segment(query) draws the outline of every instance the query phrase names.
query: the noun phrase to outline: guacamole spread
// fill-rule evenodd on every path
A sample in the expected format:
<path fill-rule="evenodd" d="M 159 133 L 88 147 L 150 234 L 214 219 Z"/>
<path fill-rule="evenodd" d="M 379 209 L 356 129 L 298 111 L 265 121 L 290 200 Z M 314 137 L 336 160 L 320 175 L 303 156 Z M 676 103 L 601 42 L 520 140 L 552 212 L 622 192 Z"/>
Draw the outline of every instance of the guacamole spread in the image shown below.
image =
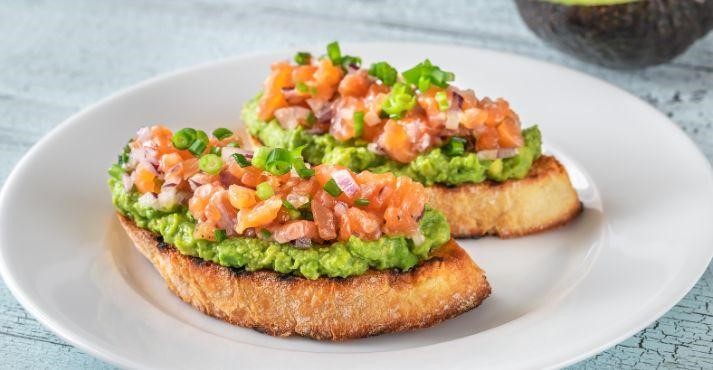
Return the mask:
<path fill-rule="evenodd" d="M 391 172 L 397 175 L 409 177 L 427 186 L 431 186 L 437 184 L 455 186 L 467 183 L 478 183 L 486 180 L 503 181 L 510 179 L 520 179 L 526 176 L 532 164 L 541 155 L 541 134 L 536 125 L 522 131 L 525 145 L 518 149 L 518 155 L 509 158 L 492 160 L 480 160 L 475 153 L 467 152 L 458 156 L 447 156 L 439 147 L 418 156 L 408 164 L 403 164 L 368 150 L 366 141 L 352 139 L 345 142 L 339 142 L 329 134 L 309 134 L 301 125 L 293 130 L 286 130 L 274 119 L 267 122 L 258 120 L 257 109 L 260 94 L 246 104 L 241 114 L 250 134 L 260 140 L 263 145 L 291 149 L 306 145 L 302 153 L 307 161 L 313 164 L 325 163 L 343 165 L 354 171 Z"/>
<path fill-rule="evenodd" d="M 370 268 L 407 270 L 415 266 L 418 262 L 427 258 L 431 250 L 439 247 L 450 239 L 449 227 L 443 215 L 436 211 L 427 208 L 418 223 L 425 240 L 416 247 L 412 239 L 401 236 L 385 236 L 373 241 L 365 241 L 353 236 L 348 241 L 338 242 L 325 247 L 317 246 L 303 250 L 290 244 L 282 244 L 257 238 L 241 237 L 232 237 L 219 242 L 215 242 L 194 238 L 195 221 L 186 208 L 180 205 L 163 210 L 142 206 L 138 200 L 140 194 L 134 190 L 126 191 L 118 175 L 108 180 L 112 193 L 112 200 L 119 212 L 131 218 L 140 227 L 160 235 L 166 243 L 174 245 L 181 253 L 213 262 L 227 267 L 242 268 L 248 271 L 267 269 L 286 274 L 299 275 L 309 279 L 316 279 L 322 276 L 335 277 L 345 277 L 363 274 Z"/>

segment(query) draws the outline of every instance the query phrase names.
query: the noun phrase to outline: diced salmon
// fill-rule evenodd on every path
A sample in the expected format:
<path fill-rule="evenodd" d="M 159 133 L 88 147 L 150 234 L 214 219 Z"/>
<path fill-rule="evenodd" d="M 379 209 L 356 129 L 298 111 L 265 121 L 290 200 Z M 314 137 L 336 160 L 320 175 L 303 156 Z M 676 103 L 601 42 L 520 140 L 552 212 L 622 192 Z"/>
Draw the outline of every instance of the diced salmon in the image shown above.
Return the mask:
<path fill-rule="evenodd" d="M 359 209 L 360 208 L 352 207 L 347 210 L 347 214 L 349 221 L 349 228 L 354 235 L 364 240 L 377 240 L 381 235 L 381 226 L 382 220 L 376 214 Z"/>
<path fill-rule="evenodd" d="M 321 189 L 318 190 L 311 203 L 311 208 L 315 224 L 316 224 L 320 238 L 324 240 L 331 240 L 337 238 L 336 225 L 336 219 L 333 210 L 335 199 Z"/>
<path fill-rule="evenodd" d="M 312 240 L 318 240 L 320 239 L 316 224 L 312 221 L 302 220 L 294 220 L 281 225 L 271 227 L 272 237 L 277 243 L 285 243 L 299 239 L 306 238 Z"/>
<path fill-rule="evenodd" d="M 135 170 L 135 178 L 134 183 L 137 189 L 140 193 L 144 193 L 151 192 L 158 193 L 160 186 L 157 180 L 156 174 L 153 168 L 149 168 L 150 164 L 140 163 Z"/>
<path fill-rule="evenodd" d="M 524 142 L 519 125 L 511 118 L 507 118 L 502 121 L 502 123 L 497 127 L 497 131 L 499 135 L 499 146 L 503 148 L 515 148 L 523 146 Z"/>
<path fill-rule="evenodd" d="M 315 98 L 327 101 L 330 100 L 337 89 L 337 86 L 342 78 L 343 72 L 341 68 L 333 65 L 330 59 L 326 58 L 323 58 L 318 61 L 317 69 L 314 74 L 314 78 L 316 85 L 316 91 Z"/>
<path fill-rule="evenodd" d="M 402 163 L 407 163 L 414 159 L 417 155 L 412 143 L 406 131 L 401 123 L 395 120 L 388 120 L 384 128 L 384 131 L 381 137 L 384 151 L 393 159 Z"/>
<path fill-rule="evenodd" d="M 366 70 L 360 70 L 356 72 L 348 74 L 343 78 L 339 84 L 338 89 L 339 94 L 343 97 L 362 97 L 366 95 L 371 84 L 368 74 Z"/>
<path fill-rule="evenodd" d="M 258 201 L 255 190 L 245 187 L 237 185 L 231 185 L 228 190 L 229 200 L 231 205 L 237 209 L 242 209 L 249 208 L 255 205 Z"/>
<path fill-rule="evenodd" d="M 361 192 L 361 197 L 367 199 L 370 203 L 366 208 L 372 211 L 381 211 L 386 207 L 388 199 L 391 195 L 395 186 L 396 177 L 390 173 L 378 174 L 365 171 L 356 175 L 356 181 L 360 184 Z"/>
<path fill-rule="evenodd" d="M 352 233 L 350 226 L 349 218 L 347 213 L 348 207 L 344 202 L 336 201 L 334 208 L 334 213 L 336 217 L 339 232 L 338 233 L 338 240 L 343 241 L 348 240 Z"/>
<path fill-rule="evenodd" d="M 385 232 L 392 234 L 402 234 L 409 235 L 418 229 L 418 220 L 423 212 L 426 200 L 425 188 L 407 177 L 402 177 L 396 178 L 396 188 L 389 200 L 389 204 L 384 213 L 384 218 L 385 222 L 384 227 Z"/>
<path fill-rule="evenodd" d="M 197 220 L 205 220 L 205 209 L 214 193 L 223 189 L 219 186 L 216 186 L 212 184 L 208 183 L 200 186 L 194 191 L 193 196 L 189 200 L 188 204 L 189 210 L 193 216 Z"/>
<path fill-rule="evenodd" d="M 254 227 L 260 227 L 268 225 L 277 218 L 278 213 L 282 207 L 282 200 L 278 197 L 274 196 L 258 204 L 251 209 L 241 209 L 237 214 L 237 222 L 234 230 L 239 234 L 242 234 L 247 228 Z"/>
<path fill-rule="evenodd" d="M 209 240 L 210 241 L 215 241 L 215 232 L 216 228 L 213 224 L 206 222 L 198 222 L 195 227 L 193 236 L 197 239 Z"/>
<path fill-rule="evenodd" d="M 270 120 L 273 116 L 275 110 L 287 106 L 287 102 L 281 89 L 292 86 L 292 71 L 293 67 L 287 62 L 281 62 L 273 65 L 271 74 L 265 82 L 264 91 L 258 106 L 258 117 L 264 121 Z"/>
<path fill-rule="evenodd" d="M 490 126 L 482 126 L 479 133 L 476 137 L 476 151 L 498 149 L 499 147 L 499 137 L 498 133 L 496 129 Z"/>

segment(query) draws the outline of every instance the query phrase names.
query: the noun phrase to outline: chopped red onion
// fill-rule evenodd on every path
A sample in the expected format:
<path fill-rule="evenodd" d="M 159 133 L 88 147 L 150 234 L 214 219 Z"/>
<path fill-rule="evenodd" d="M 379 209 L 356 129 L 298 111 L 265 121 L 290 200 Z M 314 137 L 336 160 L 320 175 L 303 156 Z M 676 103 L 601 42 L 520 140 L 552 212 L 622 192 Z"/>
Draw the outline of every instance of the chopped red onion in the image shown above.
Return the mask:
<path fill-rule="evenodd" d="M 413 240 L 415 246 L 419 246 L 425 242 L 425 237 L 419 228 L 416 232 L 411 235 L 411 239 Z"/>
<path fill-rule="evenodd" d="M 224 163 L 229 163 L 235 160 L 233 158 L 232 155 L 238 153 L 239 153 L 240 149 L 235 147 L 222 147 L 221 150 L 221 159 L 222 159 Z"/>
<path fill-rule="evenodd" d="M 512 157 L 517 156 L 517 155 L 519 151 L 517 148 L 502 148 L 498 150 L 498 158 L 508 158 Z"/>
<path fill-rule="evenodd" d="M 282 127 L 289 130 L 294 129 L 299 126 L 300 122 L 306 121 L 309 115 L 310 111 L 309 109 L 302 107 L 287 107 L 278 109 L 274 113 L 276 118 Z"/>
<path fill-rule="evenodd" d="M 219 176 L 219 180 L 221 184 L 225 187 L 227 187 L 231 185 L 236 185 L 240 184 L 240 179 L 233 175 L 230 171 L 226 170 L 224 170 L 220 172 Z"/>
<path fill-rule="evenodd" d="M 138 204 L 144 207 L 150 208 L 157 209 L 159 208 L 159 204 L 157 199 L 155 195 L 153 193 L 147 192 L 138 198 Z"/>
<path fill-rule="evenodd" d="M 367 144 L 367 150 L 379 155 L 385 155 L 385 153 L 383 149 L 375 142 L 370 142 L 372 143 Z"/>
<path fill-rule="evenodd" d="M 364 116 L 364 122 L 369 126 L 373 126 L 377 125 L 381 123 L 381 119 L 379 115 L 376 111 L 372 110 L 368 110 Z"/>
<path fill-rule="evenodd" d="M 151 136 L 150 128 L 148 127 L 141 127 L 136 131 L 137 141 L 144 143 L 143 142 L 150 140 Z"/>
<path fill-rule="evenodd" d="M 446 121 L 445 125 L 446 129 L 454 130 L 458 129 L 459 121 L 458 111 L 451 110 L 446 113 Z"/>
<path fill-rule="evenodd" d="M 457 92 L 453 89 L 452 99 L 450 109 L 453 110 L 461 109 L 464 102 L 464 98 Z"/>
<path fill-rule="evenodd" d="M 497 149 L 493 149 L 491 150 L 482 150 L 477 152 L 477 158 L 480 160 L 494 160 L 498 158 L 498 151 Z"/>
<path fill-rule="evenodd" d="M 317 121 L 322 123 L 330 121 L 332 118 L 334 113 L 331 104 L 327 101 L 321 100 L 319 99 L 311 98 L 306 100 L 306 102 L 314 114 Z"/>
<path fill-rule="evenodd" d="M 308 203 L 309 201 L 309 197 L 305 195 L 295 193 L 291 193 L 287 195 L 286 200 L 296 208 L 298 208 Z"/>
<path fill-rule="evenodd" d="M 199 186 L 206 184 L 212 181 L 214 178 L 213 176 L 203 173 L 199 172 L 188 179 L 189 184 L 191 188 L 191 190 L 195 191 Z"/>
<path fill-rule="evenodd" d="M 121 178 L 123 187 L 127 192 L 131 191 L 134 182 L 131 176 L 130 176 L 125 173 L 123 173 Z"/>
<path fill-rule="evenodd" d="M 359 186 L 354 179 L 348 170 L 343 169 L 333 172 L 332 177 L 338 186 L 347 196 L 352 197 L 360 190 Z"/>
<path fill-rule="evenodd" d="M 158 204 L 161 209 L 169 209 L 176 205 L 180 202 L 179 196 L 177 190 L 175 186 L 168 186 L 164 185 L 161 190 L 161 191 L 158 195 L 157 200 L 158 198 Z"/>

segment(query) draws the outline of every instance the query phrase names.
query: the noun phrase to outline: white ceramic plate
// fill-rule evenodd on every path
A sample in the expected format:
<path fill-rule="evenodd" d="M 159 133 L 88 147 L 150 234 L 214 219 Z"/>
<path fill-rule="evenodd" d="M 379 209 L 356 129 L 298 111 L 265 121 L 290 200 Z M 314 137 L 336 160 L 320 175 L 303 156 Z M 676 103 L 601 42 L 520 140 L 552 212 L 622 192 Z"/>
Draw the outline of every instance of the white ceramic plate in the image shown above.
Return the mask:
<path fill-rule="evenodd" d="M 483 239 L 460 242 L 487 272 L 494 294 L 479 308 L 428 330 L 338 343 L 324 343 L 300 338 L 280 339 L 230 325 L 203 315 L 170 294 L 150 264 L 135 250 L 115 220 L 105 173 L 120 149 L 139 126 L 160 122 L 172 127 L 238 127 L 241 104 L 257 92 L 272 60 L 291 57 L 292 52 L 242 57 L 162 76 L 126 90 L 68 119 L 40 141 L 15 168 L 0 196 L 0 266 L 5 282 L 25 308 L 56 333 L 91 354 L 120 366 L 162 368 L 273 368 L 308 369 L 409 367 L 414 368 L 536 368 L 566 365 L 590 356 L 632 335 L 667 311 L 692 287 L 707 266 L 713 252 L 713 179 L 709 164 L 691 141 L 667 118 L 643 102 L 613 86 L 565 68 L 502 53 L 458 47 L 421 44 L 379 43 L 343 45 L 343 51 L 363 57 L 366 62 L 389 60 L 402 69 L 427 58 L 456 74 L 459 86 L 474 87 L 479 95 L 506 96 L 526 124 L 540 124 L 548 150 L 555 153 L 565 164 L 585 206 L 584 214 L 562 229 L 514 240 Z"/>

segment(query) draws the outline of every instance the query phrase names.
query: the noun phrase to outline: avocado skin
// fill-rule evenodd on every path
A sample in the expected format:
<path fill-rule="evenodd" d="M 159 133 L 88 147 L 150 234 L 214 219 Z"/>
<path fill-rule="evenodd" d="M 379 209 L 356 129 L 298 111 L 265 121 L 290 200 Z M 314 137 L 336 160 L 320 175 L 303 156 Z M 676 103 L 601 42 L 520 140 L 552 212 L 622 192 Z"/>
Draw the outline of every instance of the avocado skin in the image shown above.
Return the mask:
<path fill-rule="evenodd" d="M 584 61 L 616 69 L 635 69 L 659 64 L 669 61 L 685 51 L 694 41 L 703 36 L 713 27 L 713 0 L 644 0 L 624 4 L 596 6 L 566 5 L 539 0 L 516 0 L 521 17 L 532 31 L 542 39 L 559 50 L 573 55 Z"/>

